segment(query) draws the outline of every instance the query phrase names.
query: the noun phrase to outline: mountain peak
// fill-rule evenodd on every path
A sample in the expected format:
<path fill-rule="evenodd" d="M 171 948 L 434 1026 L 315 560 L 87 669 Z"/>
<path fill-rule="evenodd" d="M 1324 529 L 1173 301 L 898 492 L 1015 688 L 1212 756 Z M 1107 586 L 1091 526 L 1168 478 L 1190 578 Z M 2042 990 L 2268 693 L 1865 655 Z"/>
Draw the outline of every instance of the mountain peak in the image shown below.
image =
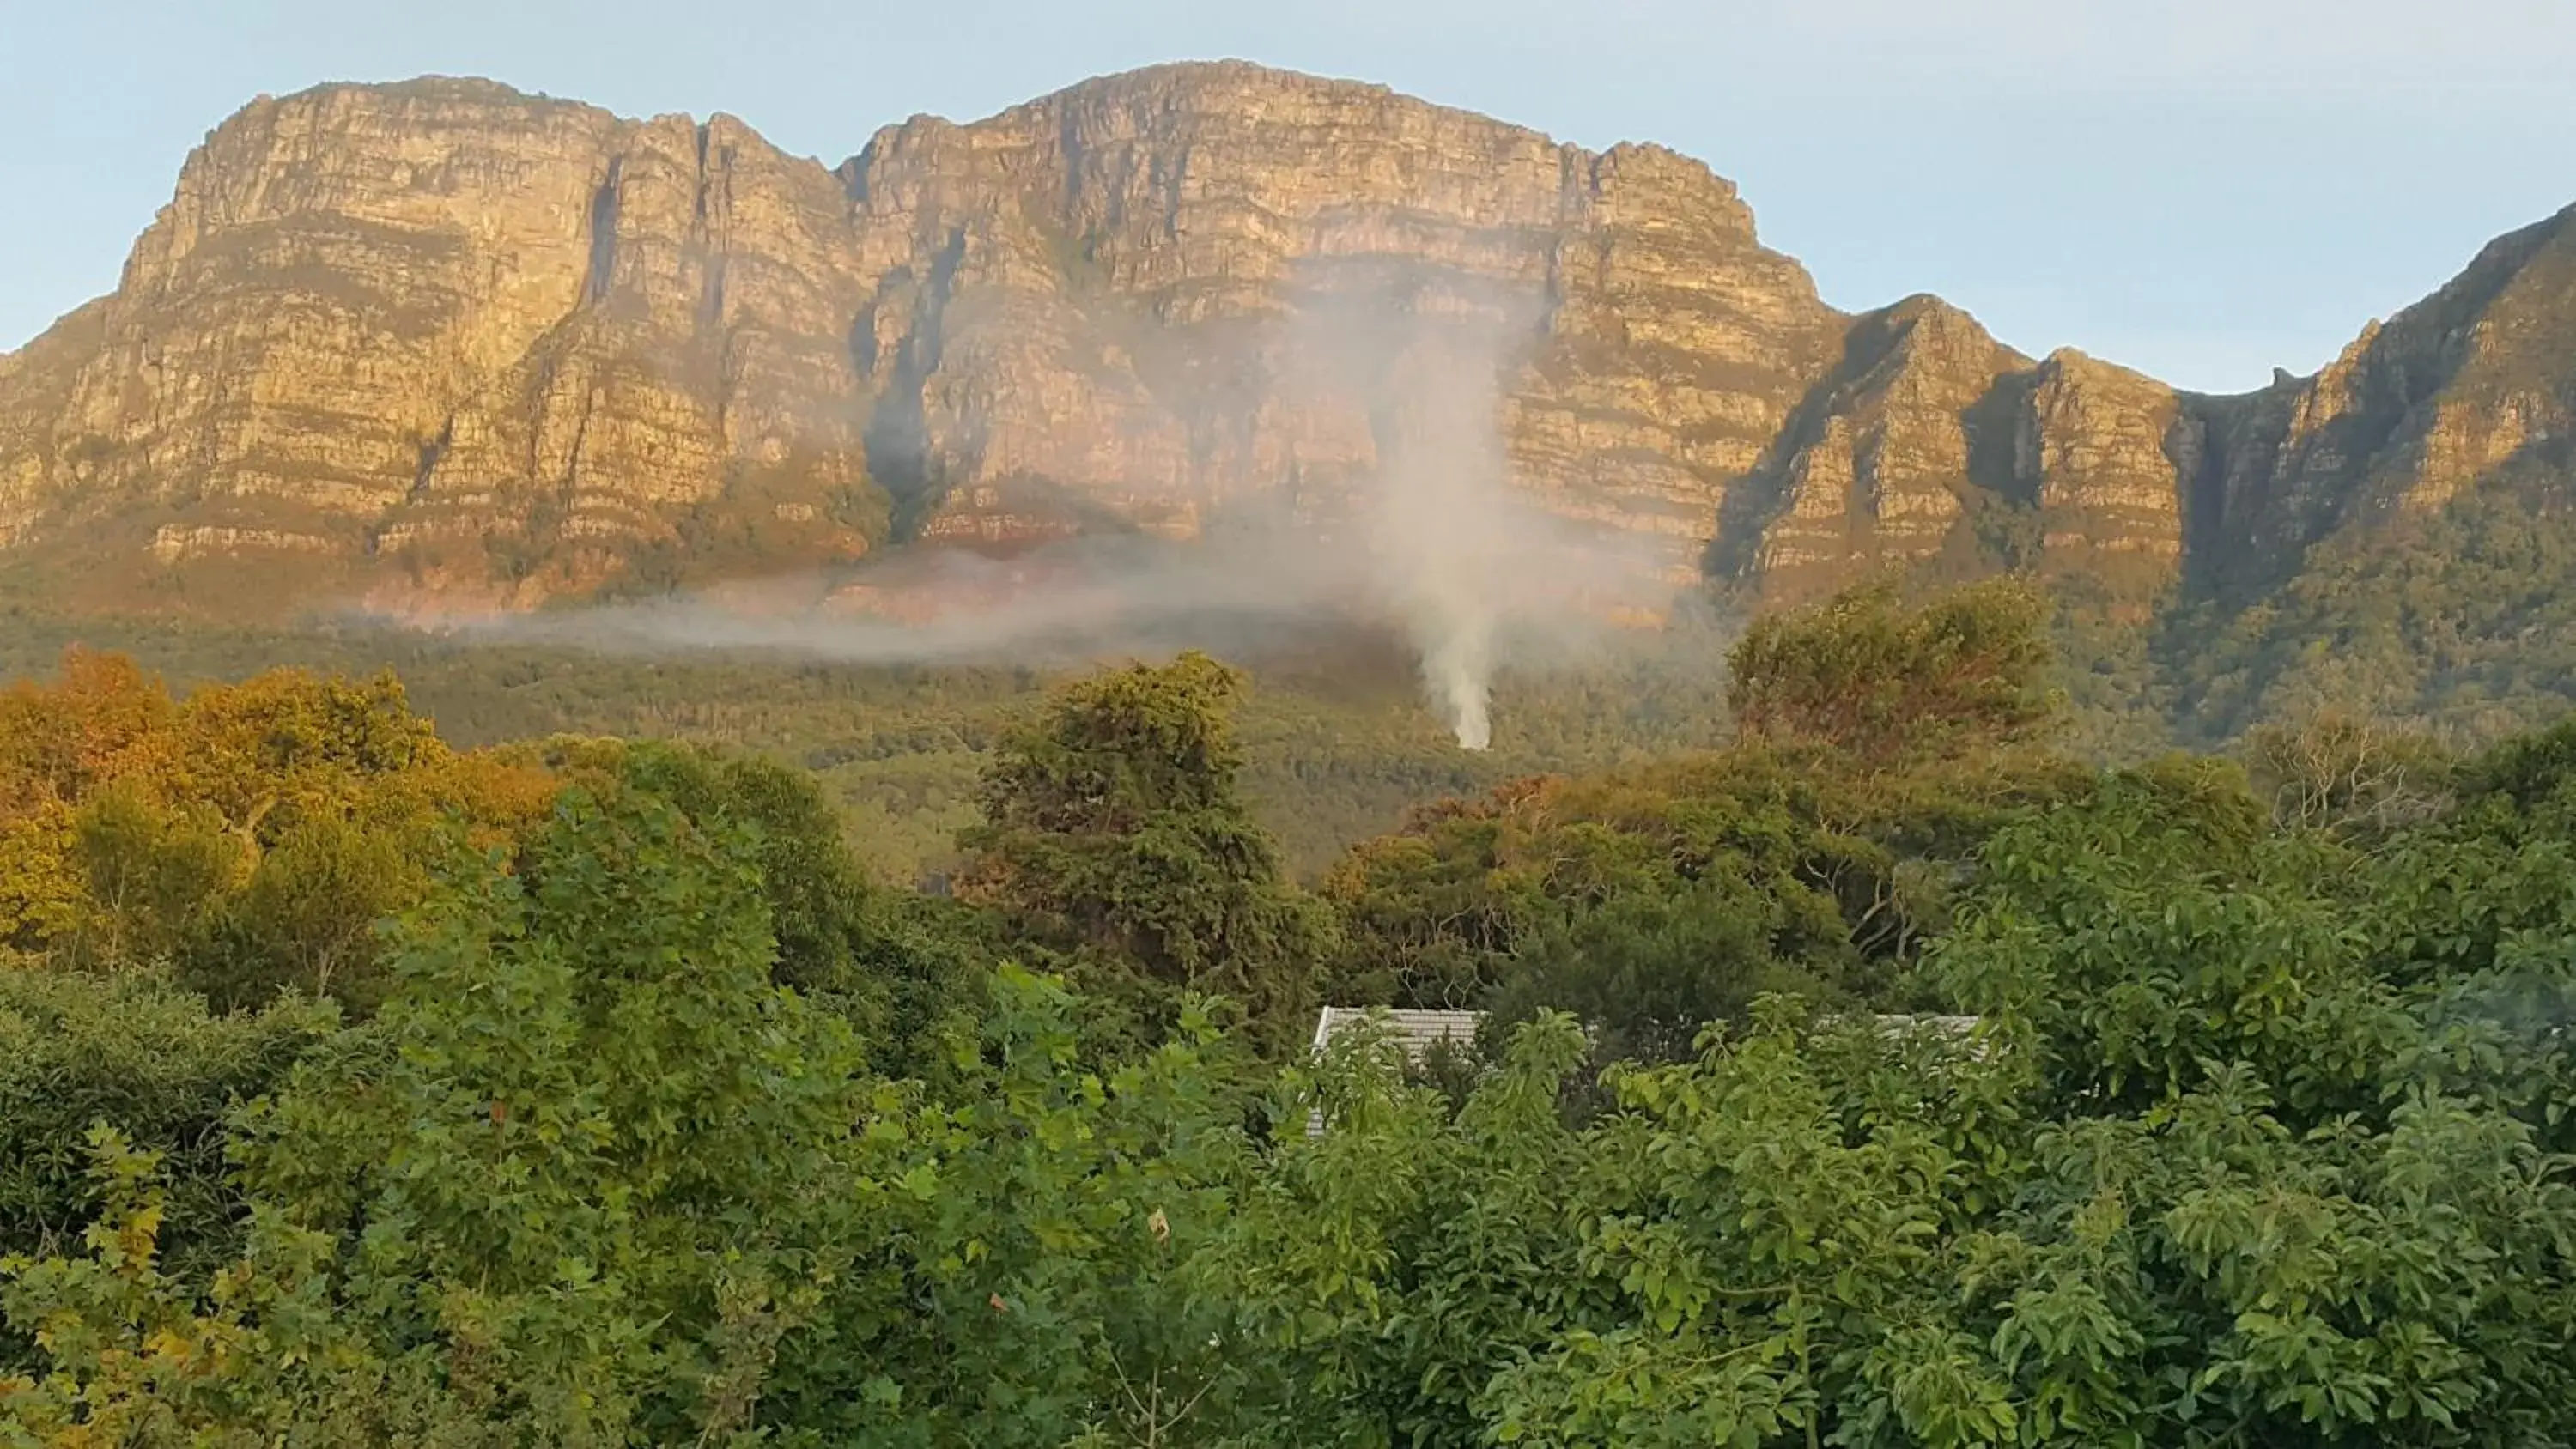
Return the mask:
<path fill-rule="evenodd" d="M 1378 82 L 1336 77 L 1271 66 L 1237 57 L 1167 61 L 1086 78 L 1022 104 L 1036 106 L 1102 94 L 1143 93 L 1167 94 L 1177 90 L 1221 91 L 1325 91 L 1428 105 Z"/>

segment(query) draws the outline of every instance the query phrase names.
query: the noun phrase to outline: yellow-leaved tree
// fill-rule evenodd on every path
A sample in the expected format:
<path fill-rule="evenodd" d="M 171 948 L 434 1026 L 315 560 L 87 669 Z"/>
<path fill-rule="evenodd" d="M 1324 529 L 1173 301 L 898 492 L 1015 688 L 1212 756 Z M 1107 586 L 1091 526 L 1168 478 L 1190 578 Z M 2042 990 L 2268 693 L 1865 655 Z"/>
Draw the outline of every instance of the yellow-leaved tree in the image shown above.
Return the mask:
<path fill-rule="evenodd" d="M 545 770 L 446 747 L 389 674 L 361 682 L 284 669 L 177 697 L 129 658 L 74 648 L 52 682 L 22 681 L 0 695 L 0 942 L 88 970 L 164 965 L 222 1006 L 256 1002 L 290 986 L 362 1008 L 373 1004 L 374 922 L 413 903 L 428 886 L 428 863 L 453 832 L 486 847 L 512 839 L 546 811 L 556 785 Z"/>

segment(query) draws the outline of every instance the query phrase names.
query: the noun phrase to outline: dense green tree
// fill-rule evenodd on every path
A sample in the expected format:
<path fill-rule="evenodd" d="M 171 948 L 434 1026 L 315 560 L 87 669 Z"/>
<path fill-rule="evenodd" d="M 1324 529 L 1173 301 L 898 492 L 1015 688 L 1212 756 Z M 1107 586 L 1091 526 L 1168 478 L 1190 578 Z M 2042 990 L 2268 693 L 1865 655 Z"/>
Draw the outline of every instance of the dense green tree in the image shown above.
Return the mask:
<path fill-rule="evenodd" d="M 1683 1056 L 1702 1025 L 1734 1015 L 1760 991 L 1794 989 L 1817 999 L 1899 1006 L 1920 992 L 1909 971 L 1978 843 L 2018 808 L 2078 789 L 2088 770 L 2040 755 L 1983 763 L 1939 762 L 1899 772 L 1864 766 L 1826 748 L 1751 746 L 1581 779 L 1525 780 L 1482 798 L 1419 811 L 1403 830 L 1356 848 L 1322 886 L 1345 920 L 1345 943 L 1328 981 L 1336 1002 L 1492 1009 L 1506 1023 L 1548 1006 L 1575 1012 L 1594 1028 L 1602 1059 Z"/>
<path fill-rule="evenodd" d="M 1587 1274 L 1577 1224 L 1600 1204 L 1585 1196 L 1587 1143 L 1561 1117 L 1557 1101 L 1587 1045 L 1573 1019 L 1552 1014 L 1520 1027 L 1505 1061 L 1453 1108 L 1431 1087 L 1406 1084 L 1399 1057 L 1365 1031 L 1339 1038 L 1328 1057 L 1283 1079 L 1274 1114 L 1283 1127 L 1259 1176 L 1239 1190 L 1232 1229 L 1210 1254 L 1201 1280 L 1239 1305 L 1241 1353 L 1280 1428 L 1261 1443 L 1456 1446 L 1490 1442 L 1499 1428 L 1480 1403 L 1495 1375 L 1546 1350 L 1567 1324 L 1596 1321 L 1616 1301 L 1616 1287 Z"/>
<path fill-rule="evenodd" d="M 136 1148 L 160 1153 L 167 1203 L 162 1235 L 166 1252 L 186 1268 L 200 1272 L 238 1247 L 232 1232 L 240 1201 L 227 1178 L 224 1125 L 231 1108 L 274 1087 L 294 1063 L 337 1030 L 337 1013 L 310 1000 L 280 1000 L 259 1011 L 210 1016 L 203 1001 L 145 973 L 98 974 L 62 971 L 0 960 L 0 1254 L 68 1251 L 95 1215 L 86 1134 L 104 1122 Z"/>
<path fill-rule="evenodd" d="M 2005 1302 L 2079 1313 L 2092 1365 L 2066 1364 L 2036 1323 L 2019 1338 L 2095 1381 L 2046 1394 L 2024 1367 L 2012 1386 L 2083 1433 L 2137 1425 L 2159 1443 L 2197 1425 L 2204 1442 L 2561 1442 L 2571 1357 L 2567 1160 L 2539 1132 L 2562 1085 L 2522 1030 L 2440 959 L 2465 941 L 2420 914 L 2439 882 L 2399 895 L 2426 864 L 2430 837 L 2373 862 L 2312 839 L 2266 835 L 2261 801 L 2220 779 L 2171 774 L 2110 780 L 2093 801 L 2001 834 L 1987 848 L 1988 878 L 1936 960 L 1964 1004 L 1985 1013 L 1993 1058 L 2025 1075 L 2001 1166 L 2027 1176 L 1987 1262 Z M 2526 967 L 2565 956 L 2564 917 L 2547 939 L 2521 938 Z"/>
<path fill-rule="evenodd" d="M 449 823 L 423 821 L 412 836 L 323 814 L 299 823 L 259 854 L 239 887 L 211 900 L 175 955 L 182 979 L 221 1005 L 258 1004 L 289 988 L 329 996 L 363 1012 L 374 1007 L 387 983 L 376 970 L 380 921 L 416 900 L 426 886 L 428 859 Z"/>
<path fill-rule="evenodd" d="M 545 752 L 557 769 L 571 768 L 576 778 L 602 779 L 667 800 L 694 821 L 743 826 L 753 832 L 759 877 L 778 947 L 776 977 L 784 984 L 810 988 L 846 984 L 860 940 L 869 892 L 863 875 L 849 849 L 839 817 L 811 775 L 760 756 L 667 742 L 563 741 Z"/>
<path fill-rule="evenodd" d="M 957 1041 L 961 1068 L 941 1089 L 871 1123 L 872 1135 L 895 1146 L 876 1242 L 792 1363 L 784 1356 L 769 1395 L 778 1420 L 819 1442 L 1040 1449 L 1069 1445 L 1271 1442 L 1282 1428 L 1254 1388 L 1266 1367 L 1238 1352 L 1237 1295 L 1205 1272 L 1207 1252 L 1231 1226 L 1231 1196 L 1255 1167 L 1234 1056 L 1196 1004 L 1185 1005 L 1168 1039 L 1103 1073 L 1083 1063 L 1078 1005 L 1056 984 L 1009 967 L 990 977 L 990 1005 Z"/>
<path fill-rule="evenodd" d="M 769 982 L 772 949 L 750 841 L 639 794 L 601 803 L 575 791 L 507 873 L 469 858 L 408 921 L 391 967 L 401 985 L 376 1022 L 370 1049 L 307 1062 L 244 1122 L 244 1184 L 258 1211 L 250 1254 L 205 1318 L 187 1313 L 151 1254 L 156 1202 L 87 1261 L 21 1275 L 12 1318 L 38 1328 L 85 1295 L 145 1295 L 139 1353 L 191 1357 L 215 1342 L 258 1344 L 258 1360 L 201 1367 L 249 1379 L 186 1406 L 203 1433 L 279 1433 L 310 1442 L 605 1442 L 722 1439 L 748 1427 L 761 1377 L 786 1332 L 812 1315 L 849 1260 L 850 1223 L 869 1209 L 854 1128 L 868 1102 L 857 1045 L 840 1022 Z M 96 1384 L 126 1389 L 113 1334 L 79 1367 Z"/>
<path fill-rule="evenodd" d="M 2489 1064 L 2505 1083 L 2485 1090 L 2514 1109 L 2555 1151 L 2576 1152 L 2576 1054 L 2569 1047 L 2576 1021 L 2576 722 L 2496 747 L 2466 762 L 2453 776 L 2457 808 L 2377 850 L 2364 872 L 2357 915 L 2376 970 L 2404 985 L 2437 1030 L 2428 1057 Z"/>
<path fill-rule="evenodd" d="M 1263 912 L 1315 909 L 1283 882 L 1238 797 L 1225 672 L 1188 658 L 1085 682 L 996 755 L 972 901 L 860 888 L 816 794 L 783 771 L 673 746 L 558 746 L 539 825 L 486 833 L 358 808 L 247 814 L 128 764 L 91 765 L 74 803 L 31 789 L 25 841 L 75 865 L 76 816 L 143 787 L 133 840 L 196 827 L 254 863 L 209 909 L 300 897 L 255 882 L 318 822 L 405 819 L 434 879 L 379 937 L 382 1008 L 349 1031 L 298 998 L 219 1018 L 150 975 L 11 971 L 0 1048 L 31 1045 L 0 1097 L 30 1165 L 0 1184 L 27 1204 L 0 1268 L 0 1445 L 759 1444 L 916 1446 L 2115 1445 L 2188 1448 L 2576 1444 L 2576 724 L 2456 760 L 2429 753 L 2384 793 L 2331 729 L 2250 763 L 2174 757 L 2104 772 L 2028 749 L 2009 709 L 1888 749 L 1777 727 L 1722 752 L 1521 783 L 1437 808 L 1350 856 L 1322 893 L 1348 930 L 1293 954 Z M 1496 1061 L 1434 1084 L 1368 1030 L 1264 1066 L 1286 1023 L 1199 994 L 1274 989 L 1285 961 L 1402 999 L 1495 1005 L 1508 1042 Z M 1154 1028 L 1101 1048 L 1117 993 Z M 945 980 L 910 997 L 849 984 Z"/>
<path fill-rule="evenodd" d="M 850 846 L 844 822 L 813 776 L 765 757 L 670 740 L 635 742 L 565 737 L 503 751 L 601 794 L 639 793 L 669 803 L 703 828 L 742 831 L 755 853 L 755 870 L 776 945 L 773 979 L 829 1004 L 858 1028 L 880 1067 L 901 1075 L 921 1070 L 934 1049 L 931 1035 L 949 1013 L 975 998 L 974 979 L 999 958 L 987 924 L 909 893 L 873 890 Z"/>
<path fill-rule="evenodd" d="M 1001 907 L 1039 942 L 1119 963 L 1164 990 L 1226 991 L 1243 1000 L 1279 1041 L 1293 1039 L 1296 1018 L 1310 1005 L 1308 978 L 1328 941 L 1330 917 L 1285 881 L 1273 840 L 1252 820 L 1236 789 L 1241 760 L 1230 725 L 1242 678 L 1207 656 L 1189 652 L 1166 666 L 1134 665 L 1067 687 L 1034 724 L 1007 737 L 983 781 L 984 822 L 960 836 L 973 858 L 967 889 Z"/>
<path fill-rule="evenodd" d="M 68 930 L 52 943 L 67 961 L 92 969 L 170 963 L 199 940 L 220 909 L 222 897 L 248 873 L 249 853 L 225 831 L 213 810 L 193 802 L 167 807 L 142 788 L 120 782 L 104 787 L 72 813 L 65 857 L 81 893 Z"/>
<path fill-rule="evenodd" d="M 1716 874 L 1660 890 L 1626 891 L 1549 921 L 1519 950 L 1513 967 L 1491 999 L 1492 1014 L 1502 1024 L 1527 1019 L 1546 1009 L 1562 1010 L 1594 1025 L 1598 1061 L 1684 1059 L 1707 1026 L 1739 1018 L 1755 997 L 1766 992 L 1801 989 L 1822 997 L 1840 996 L 1856 981 L 1855 962 L 1840 949 L 1841 924 L 1828 903 L 1803 893 L 1782 897 L 1767 894 L 1740 875 Z"/>
<path fill-rule="evenodd" d="M 2169 612 L 2157 631 L 2157 653 L 2174 691 L 2178 732 L 2190 744 L 2213 746 L 2262 724 L 2338 711 L 2485 741 L 2561 718 L 2576 696 L 2576 530 L 2566 526 L 2569 474 L 2563 442 L 2535 449 L 2435 509 L 2413 510 L 2348 526 L 2307 552 L 2295 576 L 2271 586 L 2214 590 Z"/>
<path fill-rule="evenodd" d="M 1891 585 L 1865 586 L 1810 608 L 1757 619 L 1730 654 L 1729 702 L 1740 729 L 1759 738 L 1820 741 L 1876 766 L 2016 741 L 2051 719 L 2056 707 L 2044 688 L 2050 659 L 2045 598 L 2016 581 L 1995 580 L 1961 587 L 1909 609 Z"/>

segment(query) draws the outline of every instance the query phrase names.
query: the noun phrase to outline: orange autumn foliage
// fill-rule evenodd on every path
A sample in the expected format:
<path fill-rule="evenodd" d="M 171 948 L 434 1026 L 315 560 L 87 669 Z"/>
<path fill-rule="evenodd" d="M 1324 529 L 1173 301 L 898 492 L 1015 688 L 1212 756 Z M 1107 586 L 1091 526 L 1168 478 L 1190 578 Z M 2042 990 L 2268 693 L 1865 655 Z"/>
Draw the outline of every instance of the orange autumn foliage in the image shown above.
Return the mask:
<path fill-rule="evenodd" d="M 456 834 L 477 849 L 505 844 L 548 811 L 557 781 L 540 767 L 445 746 L 389 673 L 363 682 L 284 669 L 179 697 L 125 656 L 72 648 L 52 682 L 21 681 L 0 692 L 0 944 L 99 968 L 165 959 L 218 997 L 247 1000 L 288 985 L 340 995 L 372 952 L 372 921 L 409 904 L 428 883 L 430 856 Z"/>

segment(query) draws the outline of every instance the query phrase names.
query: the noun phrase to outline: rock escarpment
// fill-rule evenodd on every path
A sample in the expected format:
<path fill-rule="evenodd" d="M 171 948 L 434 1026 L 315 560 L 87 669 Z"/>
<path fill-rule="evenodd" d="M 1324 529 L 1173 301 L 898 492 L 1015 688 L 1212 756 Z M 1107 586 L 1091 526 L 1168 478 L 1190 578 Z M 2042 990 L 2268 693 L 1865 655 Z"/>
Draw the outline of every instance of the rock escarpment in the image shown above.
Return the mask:
<path fill-rule="evenodd" d="M 2197 458 L 2195 548 L 2214 574 L 2229 581 L 2275 582 L 2310 545 L 2340 532 L 2431 510 L 2489 482 L 2563 492 L 2576 478 L 2576 206 L 2490 243 L 2461 275 L 2422 302 L 2368 328 L 2329 366 L 2308 379 L 2278 373 L 2271 388 L 2244 397 L 2192 400 L 2188 422 Z"/>
<path fill-rule="evenodd" d="M 1776 597 L 1832 590 L 1860 566 L 1922 563 L 1954 550 L 1974 532 L 1969 510 L 2008 491 L 2017 383 L 2033 364 L 1998 342 L 1965 313 L 1933 297 L 1919 296 L 1857 320 L 1848 332 L 1842 364 L 1815 391 L 1739 495 L 1720 544 L 1724 571 L 1750 574 Z"/>
<path fill-rule="evenodd" d="M 1243 513 L 1330 532 L 1447 393 L 1483 397 L 1510 481 L 1550 512 L 1634 545 L 1641 567 L 1682 582 L 1708 570 L 1774 599 L 1805 596 L 1878 569 L 2041 569 L 2137 614 L 2179 580 L 2275 575 L 2321 538 L 2509 476 L 2564 477 L 2576 380 L 2576 226 L 2567 215 L 2497 242 L 2451 287 L 2368 334 L 2326 372 L 2241 398 L 2197 398 L 2069 350 L 2034 362 L 1928 296 L 1851 318 L 1825 305 L 1798 263 L 1763 246 L 1736 190 L 1699 163 L 1650 145 L 1597 152 L 1371 87 L 1222 62 L 1098 79 L 969 125 L 922 117 L 885 129 L 838 169 L 781 154 L 732 118 L 636 120 L 471 80 L 331 87 L 254 103 L 208 136 L 114 292 L 0 361 L 0 561 L 50 580 L 74 603 L 255 612 L 318 604 L 524 606 L 566 594 L 843 563 L 907 540 L 1000 546 L 1098 528 L 1190 538 Z"/>
<path fill-rule="evenodd" d="M 842 323 L 863 300 L 847 269 L 845 203 L 821 167 L 782 156 L 732 119 L 635 121 L 478 82 L 428 81 L 383 87 L 333 87 L 253 104 L 216 131 L 184 167 L 174 199 L 135 246 L 120 286 L 12 358 L 0 388 L 0 537 L 69 546 L 119 570 L 246 562 L 245 602 L 339 588 L 404 586 L 513 603 L 597 581 L 630 565 L 634 547 L 730 509 L 791 544 L 856 554 L 884 510 L 867 487 Z M 296 557 L 285 591 L 262 557 Z"/>
<path fill-rule="evenodd" d="M 1221 64 L 1167 68 L 1077 87 L 969 127 L 923 118 L 881 133 L 844 172 L 878 292 L 860 322 L 858 364 L 880 396 L 871 458 L 889 487 L 924 503 L 926 532 L 995 539 L 1061 525 L 1077 501 L 1154 531 L 1187 537 L 1228 509 L 1286 495 L 1323 509 L 1377 470 L 1425 367 L 1475 370 L 1494 393 L 1514 478 L 1560 514 L 1655 538 L 1668 569 L 1687 577 L 1723 487 L 1755 459 L 1831 352 L 1841 324 L 1796 263 L 1761 246 L 1736 191 L 1697 163 L 1650 146 L 1591 154 L 1519 128 L 1357 85 Z"/>

